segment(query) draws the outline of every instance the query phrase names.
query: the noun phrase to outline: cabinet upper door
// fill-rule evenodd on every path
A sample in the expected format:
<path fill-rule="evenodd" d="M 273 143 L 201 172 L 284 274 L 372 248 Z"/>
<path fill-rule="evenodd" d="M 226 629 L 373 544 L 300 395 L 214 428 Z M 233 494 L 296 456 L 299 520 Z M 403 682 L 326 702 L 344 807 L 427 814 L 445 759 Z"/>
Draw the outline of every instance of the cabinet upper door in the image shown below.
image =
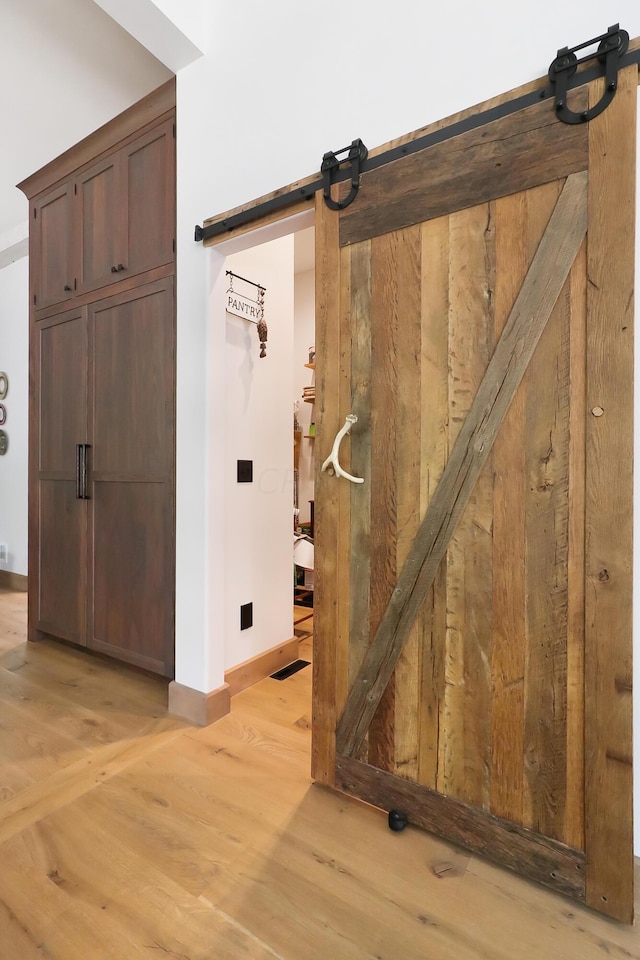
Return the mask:
<path fill-rule="evenodd" d="M 111 283 L 124 273 L 126 261 L 126 213 L 121 158 L 117 153 L 101 160 L 77 176 L 75 189 L 77 195 L 76 226 L 78 237 L 79 263 L 78 293 L 84 293 Z"/>
<path fill-rule="evenodd" d="M 172 261 L 174 257 L 175 213 L 175 157 L 173 123 L 170 119 L 143 134 L 88 169 L 77 178 L 77 229 L 79 233 L 80 268 L 78 292 L 85 293 Z"/>
<path fill-rule="evenodd" d="M 174 121 L 169 119 L 141 136 L 122 150 L 125 169 L 127 222 L 128 272 L 133 274 L 171 262 L 174 258 L 175 218 L 175 150 Z"/>
<path fill-rule="evenodd" d="M 32 223 L 35 238 L 34 248 L 37 254 L 33 259 L 33 290 L 34 306 L 39 309 L 61 303 L 71 298 L 74 284 L 74 259 L 72 221 L 73 209 L 73 183 L 69 181 L 58 186 L 39 197 L 33 204 Z"/>

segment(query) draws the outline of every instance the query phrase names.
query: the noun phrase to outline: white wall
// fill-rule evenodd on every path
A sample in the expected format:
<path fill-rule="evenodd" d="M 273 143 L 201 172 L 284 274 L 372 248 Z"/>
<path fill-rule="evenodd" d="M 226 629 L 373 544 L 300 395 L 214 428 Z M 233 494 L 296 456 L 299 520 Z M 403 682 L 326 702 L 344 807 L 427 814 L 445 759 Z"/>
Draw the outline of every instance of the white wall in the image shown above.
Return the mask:
<path fill-rule="evenodd" d="M 245 0 L 241 3 L 224 2 L 217 7 L 209 55 L 181 72 L 180 129 L 192 178 L 189 191 L 201 201 L 196 219 L 214 215 L 318 170 L 324 151 L 342 147 L 360 136 L 370 148 L 532 79 L 545 75 L 558 47 L 581 42 L 606 30 L 610 20 L 619 19 L 632 36 L 640 35 L 640 6 L 636 0 L 620 0 L 609 10 L 596 0 L 541 1 L 534 6 L 503 1 L 452 0 L 447 4 L 417 3 L 413 0 L 372 0 L 365 4 L 343 4 L 334 23 L 323 24 L 317 5 L 299 0 Z"/>
<path fill-rule="evenodd" d="M 7 419 L 3 428 L 9 436 L 8 452 L 0 458 L 0 542 L 8 544 L 9 550 L 8 563 L 0 565 L 0 569 L 23 575 L 27 575 L 27 467 L 28 445 L 28 259 L 24 257 L 0 269 L 0 371 L 5 372 L 9 379 L 9 388 L 6 399 L 2 401 L 6 409 Z"/>
<path fill-rule="evenodd" d="M 0 234 L 28 219 L 28 201 L 14 186 L 171 77 L 169 70 L 89 0 L 21 0 L 1 3 L 2 31 L 2 118 L 5 131 L 10 131 L 11 148 L 5 147 L 0 156 Z"/>
<path fill-rule="evenodd" d="M 208 32 L 208 27 L 211 21 L 211 6 L 202 0 L 149 0 L 99 0 L 93 0 L 97 5 L 149 50 L 156 57 L 175 72 L 203 54 L 200 44 Z"/>
<path fill-rule="evenodd" d="M 224 268 L 265 286 L 265 319 L 268 326 L 267 357 L 260 358 L 256 325 L 236 316 L 225 315 L 223 290 L 212 306 L 211 323 L 225 330 L 225 411 L 221 411 L 225 426 L 223 467 L 225 476 L 225 547 L 224 636 L 226 669 L 253 657 L 293 637 L 292 614 L 293 573 L 293 451 L 292 432 L 294 285 L 293 236 L 288 236 L 229 257 Z M 237 483 L 237 459 L 253 461 L 253 483 Z M 253 627 L 240 631 L 240 605 L 253 602 Z M 235 279 L 234 290 L 255 299 L 256 290 Z M 210 428 L 220 435 L 223 424 L 212 424 Z M 226 290 L 229 280 L 226 276 L 222 285 Z"/>

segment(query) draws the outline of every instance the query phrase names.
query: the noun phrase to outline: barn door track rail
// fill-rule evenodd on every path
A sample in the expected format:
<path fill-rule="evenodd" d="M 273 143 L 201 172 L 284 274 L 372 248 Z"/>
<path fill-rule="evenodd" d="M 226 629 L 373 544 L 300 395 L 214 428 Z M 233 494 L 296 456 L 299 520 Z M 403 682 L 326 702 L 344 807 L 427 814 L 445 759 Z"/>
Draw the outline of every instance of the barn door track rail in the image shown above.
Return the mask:
<path fill-rule="evenodd" d="M 604 111 L 615 95 L 618 84 L 618 71 L 621 59 L 628 49 L 629 43 L 629 35 L 627 31 L 621 30 L 619 24 L 615 24 L 604 34 L 571 48 L 566 47 L 559 49 L 556 57 L 551 63 L 548 75 L 555 92 L 555 107 L 558 118 L 568 124 L 577 124 L 590 121 Z M 605 90 L 600 100 L 591 108 L 578 113 L 570 109 L 567 104 L 567 96 L 569 80 L 576 72 L 579 64 L 597 60 L 604 64 L 605 76 Z M 596 50 L 578 59 L 576 53 L 598 43 Z"/>
<path fill-rule="evenodd" d="M 611 101 L 616 92 L 618 71 L 629 65 L 640 63 L 640 48 L 629 51 L 629 34 L 616 24 L 600 36 L 570 48 L 560 48 L 549 69 L 549 83 L 545 86 L 429 133 L 371 157 L 361 140 L 355 138 L 350 146 L 334 152 L 330 151 L 324 154 L 319 178 L 302 185 L 279 193 L 246 209 L 204 226 L 196 225 L 194 236 L 196 242 L 211 240 L 292 205 L 302 200 L 312 200 L 321 189 L 331 209 L 340 210 L 355 199 L 358 192 L 360 175 L 399 159 L 516 113 L 544 99 L 553 100 L 558 118 L 567 123 L 584 123 L 601 113 Z M 576 113 L 567 106 L 567 92 L 605 76 L 605 93 L 600 101 L 588 111 Z M 343 201 L 334 201 L 330 196 L 331 185 L 351 179 L 351 191 Z M 578 59 L 575 53 L 597 43 L 597 50 Z M 339 161 L 338 155 L 347 151 L 349 156 Z"/>

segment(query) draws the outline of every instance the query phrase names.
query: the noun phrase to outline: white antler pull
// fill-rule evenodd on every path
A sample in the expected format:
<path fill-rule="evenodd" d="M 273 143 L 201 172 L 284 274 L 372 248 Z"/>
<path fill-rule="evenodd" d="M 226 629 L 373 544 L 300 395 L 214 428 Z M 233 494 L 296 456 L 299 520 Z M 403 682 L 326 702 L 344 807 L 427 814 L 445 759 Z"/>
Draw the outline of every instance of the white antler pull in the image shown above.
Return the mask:
<path fill-rule="evenodd" d="M 357 422 L 358 418 L 355 414 L 349 414 L 346 418 L 344 425 L 337 434 L 329 457 L 325 460 L 321 468 L 322 472 L 326 471 L 333 475 L 344 478 L 354 483 L 363 483 L 364 479 L 353 476 L 342 469 L 339 463 L 338 457 L 340 444 L 344 436 L 349 433 L 353 424 Z"/>

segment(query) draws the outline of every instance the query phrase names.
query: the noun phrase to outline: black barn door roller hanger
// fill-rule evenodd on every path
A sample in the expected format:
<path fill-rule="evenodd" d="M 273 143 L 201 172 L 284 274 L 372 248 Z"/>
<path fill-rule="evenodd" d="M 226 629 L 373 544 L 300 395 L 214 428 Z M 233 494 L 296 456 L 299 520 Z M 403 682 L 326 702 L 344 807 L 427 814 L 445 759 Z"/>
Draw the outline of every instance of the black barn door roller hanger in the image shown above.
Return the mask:
<path fill-rule="evenodd" d="M 345 208 L 355 199 L 360 183 L 360 176 L 361 168 L 368 155 L 368 151 L 361 139 L 354 139 L 350 146 L 337 151 L 324 153 L 320 170 L 323 175 L 323 196 L 328 207 L 333 210 L 341 210 Z M 341 165 L 342 164 L 351 163 L 351 188 L 349 193 L 343 200 L 337 201 L 331 197 L 331 186 Z M 340 154 L 348 154 L 341 160 L 337 159 Z"/>
<path fill-rule="evenodd" d="M 551 63 L 548 75 L 555 92 L 555 107 L 558 118 L 568 124 L 576 124 L 590 121 L 604 111 L 615 95 L 618 84 L 618 72 L 619 64 L 629 45 L 629 34 L 616 24 L 609 27 L 607 33 L 571 48 L 565 47 L 558 50 L 556 58 Z M 578 113 L 570 109 L 567 104 L 567 96 L 569 80 L 576 72 L 579 65 L 596 59 L 605 65 L 605 91 L 599 102 L 589 109 Z M 592 46 L 598 42 L 597 50 L 578 59 L 576 52 Z"/>

